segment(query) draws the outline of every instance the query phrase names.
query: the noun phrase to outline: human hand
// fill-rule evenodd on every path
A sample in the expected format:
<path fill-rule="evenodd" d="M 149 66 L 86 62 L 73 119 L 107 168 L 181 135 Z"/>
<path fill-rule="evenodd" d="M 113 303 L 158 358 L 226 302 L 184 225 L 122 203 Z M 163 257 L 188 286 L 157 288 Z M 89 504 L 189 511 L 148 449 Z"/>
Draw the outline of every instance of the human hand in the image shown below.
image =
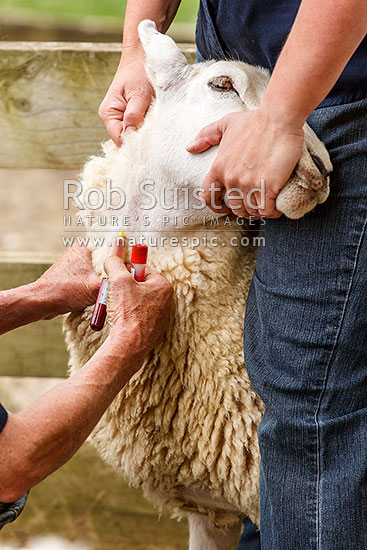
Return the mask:
<path fill-rule="evenodd" d="M 268 111 L 259 108 L 252 111 L 232 113 L 202 129 L 193 142 L 186 147 L 190 153 L 200 153 L 212 146 L 219 144 L 218 154 L 209 172 L 201 185 L 203 199 L 216 213 L 233 211 L 235 215 L 247 217 L 252 216 L 256 218 L 262 216 L 273 218 L 281 216 L 280 212 L 276 210 L 275 201 L 278 194 L 289 178 L 301 155 L 304 138 L 303 129 L 283 124 L 271 116 Z M 228 196 L 228 209 L 222 202 L 223 191 L 236 189 L 242 192 L 243 200 L 234 192 Z M 265 181 L 265 204 L 261 204 L 259 191 L 261 187 L 261 180 Z M 213 193 L 214 203 L 223 205 L 221 210 L 212 207 L 210 189 L 215 186 L 217 190 Z"/>
<path fill-rule="evenodd" d="M 117 242 L 112 249 L 110 254 L 105 263 L 104 268 L 109 278 L 108 310 L 111 327 L 110 336 L 116 344 L 122 346 L 123 351 L 127 348 L 132 352 L 144 356 L 161 340 L 168 323 L 173 307 L 173 288 L 164 277 L 146 267 L 144 282 L 138 283 L 134 280 L 123 260 L 123 249 L 121 243 Z"/>
<path fill-rule="evenodd" d="M 144 64 L 144 54 L 141 48 L 132 48 L 127 52 L 123 52 L 122 58 L 116 73 L 107 93 L 99 108 L 99 115 L 105 126 L 110 137 L 119 148 L 122 144 L 121 132 L 123 132 L 129 127 L 137 129 L 142 125 L 145 114 L 152 100 L 154 93 L 152 86 L 146 74 Z"/>
<path fill-rule="evenodd" d="M 47 313 L 44 318 L 49 319 L 61 314 L 83 310 L 86 307 L 94 303 L 98 294 L 100 283 L 100 279 L 93 269 L 90 250 L 85 247 L 74 245 L 65 252 L 36 282 L 31 284 L 30 288 L 37 297 L 47 305 Z"/>

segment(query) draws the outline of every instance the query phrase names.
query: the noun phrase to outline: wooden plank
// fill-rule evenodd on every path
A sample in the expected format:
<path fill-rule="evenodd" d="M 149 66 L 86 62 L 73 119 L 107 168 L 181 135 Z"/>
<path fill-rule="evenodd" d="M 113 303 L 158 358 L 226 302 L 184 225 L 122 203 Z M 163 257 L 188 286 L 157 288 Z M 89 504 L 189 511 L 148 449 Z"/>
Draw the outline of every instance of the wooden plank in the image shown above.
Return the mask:
<path fill-rule="evenodd" d="M 0 337 L 0 376 L 37 377 L 66 377 L 68 358 L 62 334 L 62 321 L 60 317 L 49 321 L 42 321 L 23 327 L 17 329 Z"/>
<path fill-rule="evenodd" d="M 98 107 L 104 96 L 114 75 L 120 56 L 120 44 L 16 42 L 1 42 L 0 47 L 0 134 L 1 138 L 0 159 L 0 167 L 17 168 L 46 168 L 79 169 L 88 156 L 99 151 L 100 143 L 109 137 L 97 115 Z M 195 46 L 184 44 L 182 50 L 191 62 L 195 59 Z"/>
<path fill-rule="evenodd" d="M 0 337 L 0 375 L 13 376 L 59 377 L 65 377 L 67 370 L 67 354 L 62 334 L 62 317 L 47 321 L 41 321 L 15 330 Z M 51 264 L 56 259 L 45 254 L 36 256 L 29 253 L 0 253 L 0 289 L 5 289 L 26 284 L 38 278 Z"/>

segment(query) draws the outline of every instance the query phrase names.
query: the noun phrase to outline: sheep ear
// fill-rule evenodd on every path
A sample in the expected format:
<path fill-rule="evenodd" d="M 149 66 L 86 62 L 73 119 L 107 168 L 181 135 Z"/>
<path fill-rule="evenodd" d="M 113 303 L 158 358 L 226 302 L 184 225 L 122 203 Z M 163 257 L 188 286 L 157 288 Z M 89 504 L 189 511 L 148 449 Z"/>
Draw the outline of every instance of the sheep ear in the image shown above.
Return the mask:
<path fill-rule="evenodd" d="M 146 55 L 146 69 L 154 87 L 166 89 L 178 83 L 184 76 L 189 69 L 188 63 L 184 55 L 173 39 L 166 35 L 162 34 L 158 31 L 154 22 L 149 20 L 143 20 L 138 27 L 139 37 Z"/>

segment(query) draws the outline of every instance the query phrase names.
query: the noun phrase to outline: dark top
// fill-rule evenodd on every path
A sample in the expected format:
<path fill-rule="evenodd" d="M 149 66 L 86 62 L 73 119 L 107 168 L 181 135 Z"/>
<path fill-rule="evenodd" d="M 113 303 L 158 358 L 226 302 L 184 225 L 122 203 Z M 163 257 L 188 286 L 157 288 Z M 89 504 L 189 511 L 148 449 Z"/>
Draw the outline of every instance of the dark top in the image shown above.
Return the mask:
<path fill-rule="evenodd" d="M 290 31 L 302 0 L 201 0 L 199 11 L 196 36 L 198 50 L 204 59 L 219 59 L 230 58 L 267 68 L 272 71 L 285 41 Z M 321 106 L 333 105 L 360 100 L 367 97 L 367 36 L 363 41 L 344 70 L 338 81 Z"/>
<path fill-rule="evenodd" d="M 28 494 L 27 492 L 25 495 L 13 503 L 4 503 L 0 502 L 0 530 L 6 525 L 14 521 L 20 514 L 23 510 L 27 500 Z M 0 432 L 2 431 L 7 421 L 8 415 L 7 411 L 0 405 Z"/>
<path fill-rule="evenodd" d="M 1 404 L 0 405 L 0 432 L 2 431 L 7 421 L 8 415 L 7 411 L 3 408 Z"/>

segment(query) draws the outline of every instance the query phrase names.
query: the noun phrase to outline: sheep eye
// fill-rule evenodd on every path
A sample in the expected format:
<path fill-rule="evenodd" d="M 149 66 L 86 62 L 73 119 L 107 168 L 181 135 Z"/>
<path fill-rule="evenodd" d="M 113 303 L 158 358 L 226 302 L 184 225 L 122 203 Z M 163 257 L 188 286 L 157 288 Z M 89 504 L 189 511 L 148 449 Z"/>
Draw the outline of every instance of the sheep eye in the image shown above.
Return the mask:
<path fill-rule="evenodd" d="M 227 92 L 233 90 L 233 87 L 232 82 L 229 77 L 225 76 L 218 76 L 220 77 L 216 77 L 208 83 L 208 86 L 215 91 L 222 92 Z"/>

